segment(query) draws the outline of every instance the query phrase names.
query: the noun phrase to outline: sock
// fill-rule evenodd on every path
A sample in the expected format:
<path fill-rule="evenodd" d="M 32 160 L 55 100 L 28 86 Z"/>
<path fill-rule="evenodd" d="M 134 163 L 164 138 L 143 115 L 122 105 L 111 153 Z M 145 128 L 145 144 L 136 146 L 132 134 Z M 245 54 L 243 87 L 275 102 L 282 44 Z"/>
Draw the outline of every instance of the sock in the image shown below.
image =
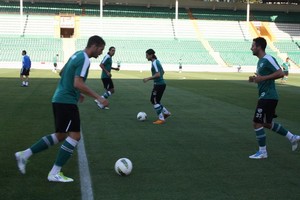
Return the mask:
<path fill-rule="evenodd" d="M 158 116 L 160 120 L 165 120 L 164 117 L 163 113 L 161 112 Z"/>
<path fill-rule="evenodd" d="M 25 85 L 25 81 L 22 81 L 22 85 Z"/>
<path fill-rule="evenodd" d="M 260 146 L 259 149 L 260 152 L 266 152 L 266 146 Z"/>
<path fill-rule="evenodd" d="M 30 156 L 31 158 L 32 154 L 33 154 L 31 149 L 29 148 L 23 151 L 23 155 L 25 159 L 29 159 Z"/>
<path fill-rule="evenodd" d="M 39 141 L 32 145 L 30 148 L 33 154 L 36 153 L 37 153 L 49 148 L 49 147 L 54 145 L 58 143 L 58 140 L 55 134 L 53 132 L 53 134 L 42 137 Z"/>
<path fill-rule="evenodd" d="M 111 92 L 110 91 L 106 91 L 103 95 L 103 96 L 106 100 L 110 95 L 111 97 Z"/>
<path fill-rule="evenodd" d="M 55 165 L 54 164 L 50 172 L 48 173 L 54 175 L 60 173 L 62 167 Z"/>
<path fill-rule="evenodd" d="M 158 116 L 162 113 L 163 109 L 163 106 L 159 104 L 156 104 L 155 103 L 154 108 Z M 163 118 L 163 115 L 162 116 Z M 164 118 L 163 119 L 164 121 Z"/>
<path fill-rule="evenodd" d="M 163 108 L 163 113 L 165 114 L 169 114 L 170 113 L 164 106 Z"/>
<path fill-rule="evenodd" d="M 281 135 L 286 136 L 288 132 L 285 128 L 280 125 L 282 124 L 274 123 L 273 121 L 271 130 L 280 134 Z"/>
<path fill-rule="evenodd" d="M 62 167 L 68 160 L 72 155 L 74 150 L 78 143 L 79 142 L 75 140 L 70 137 L 67 137 L 64 143 L 62 144 L 57 156 L 55 163 L 56 166 Z"/>
<path fill-rule="evenodd" d="M 257 142 L 258 140 L 259 147 L 263 147 L 266 146 L 266 135 L 263 127 L 257 129 L 255 129 L 256 136 Z"/>
<path fill-rule="evenodd" d="M 294 135 L 293 133 L 292 135 L 292 133 L 288 131 L 288 132 L 285 137 L 290 141 L 291 141 L 291 140 Z"/>

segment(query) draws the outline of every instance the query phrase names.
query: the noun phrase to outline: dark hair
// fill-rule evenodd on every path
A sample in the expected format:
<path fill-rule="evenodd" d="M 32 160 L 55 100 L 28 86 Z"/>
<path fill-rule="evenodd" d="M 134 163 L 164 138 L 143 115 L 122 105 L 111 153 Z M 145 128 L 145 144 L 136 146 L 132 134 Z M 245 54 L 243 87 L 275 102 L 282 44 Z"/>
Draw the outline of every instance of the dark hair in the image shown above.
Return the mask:
<path fill-rule="evenodd" d="M 262 37 L 258 37 L 252 40 L 255 42 L 256 46 L 260 46 L 262 49 L 263 50 L 265 51 L 267 44 L 266 40 Z"/>
<path fill-rule="evenodd" d="M 90 46 L 94 45 L 98 46 L 105 45 L 105 41 L 99 36 L 96 35 L 92 36 L 91 36 L 88 41 L 87 46 L 87 48 L 92 47 Z"/>
<path fill-rule="evenodd" d="M 27 54 L 26 50 L 23 50 L 22 53 L 24 53 L 26 55 Z"/>
<path fill-rule="evenodd" d="M 145 54 L 152 55 L 153 58 L 156 59 L 157 59 L 156 54 L 155 56 L 155 51 L 153 49 L 149 49 L 145 52 L 147 53 Z"/>
<path fill-rule="evenodd" d="M 109 49 L 110 52 L 112 48 L 113 49 L 114 48 L 115 49 L 114 45 L 113 47 L 112 45 Z"/>

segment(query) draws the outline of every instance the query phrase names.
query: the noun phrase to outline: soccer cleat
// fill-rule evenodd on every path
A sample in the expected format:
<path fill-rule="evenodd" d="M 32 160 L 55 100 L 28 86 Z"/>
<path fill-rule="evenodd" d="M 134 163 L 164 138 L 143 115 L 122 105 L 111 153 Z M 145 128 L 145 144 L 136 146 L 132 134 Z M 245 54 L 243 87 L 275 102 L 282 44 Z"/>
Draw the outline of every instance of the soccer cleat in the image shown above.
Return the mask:
<path fill-rule="evenodd" d="M 295 151 L 298 147 L 298 143 L 300 140 L 300 136 L 296 135 L 293 135 L 290 141 L 292 145 L 292 151 Z"/>
<path fill-rule="evenodd" d="M 15 155 L 17 162 L 18 167 L 20 172 L 23 174 L 27 173 L 26 172 L 26 169 L 27 159 L 25 159 L 23 154 L 25 153 L 22 151 L 20 152 L 16 152 Z"/>
<path fill-rule="evenodd" d="M 251 159 L 266 159 L 268 156 L 266 151 L 264 152 L 259 151 L 254 154 L 248 157 Z"/>
<path fill-rule="evenodd" d="M 96 99 L 94 101 L 100 109 L 104 109 L 108 110 L 109 108 L 110 107 L 106 107 L 102 104 Z"/>
<path fill-rule="evenodd" d="M 165 120 L 162 120 L 158 119 L 158 120 L 153 122 L 153 124 L 164 124 L 165 122 Z"/>
<path fill-rule="evenodd" d="M 169 113 L 164 113 L 163 115 L 165 119 L 166 119 L 171 116 L 171 115 L 170 111 Z"/>
<path fill-rule="evenodd" d="M 71 182 L 75 181 L 71 178 L 64 176 L 62 172 L 57 173 L 59 174 L 49 174 L 48 177 L 48 181 L 57 182 Z"/>

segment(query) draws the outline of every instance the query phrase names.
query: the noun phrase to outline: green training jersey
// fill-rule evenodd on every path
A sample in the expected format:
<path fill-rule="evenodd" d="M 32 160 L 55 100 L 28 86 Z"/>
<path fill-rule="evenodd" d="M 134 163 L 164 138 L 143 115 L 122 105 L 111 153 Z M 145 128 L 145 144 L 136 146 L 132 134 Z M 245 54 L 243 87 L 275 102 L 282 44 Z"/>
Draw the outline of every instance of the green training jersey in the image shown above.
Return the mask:
<path fill-rule="evenodd" d="M 285 62 L 281 65 L 283 66 L 283 71 L 289 72 L 287 71 L 289 71 L 290 63 L 289 62 Z"/>
<path fill-rule="evenodd" d="M 161 64 L 159 60 L 157 60 L 157 59 L 153 61 L 152 64 L 151 70 L 152 74 L 152 77 L 155 73 L 160 72 L 160 77 L 154 79 L 154 84 L 157 85 L 161 85 L 166 84 L 163 77 L 164 75 L 164 71 Z"/>
<path fill-rule="evenodd" d="M 80 91 L 74 87 L 74 81 L 75 77 L 82 77 L 84 81 L 85 81 L 88 75 L 88 73 L 90 65 L 90 61 L 88 55 L 83 51 L 77 51 L 77 52 L 73 54 L 65 65 L 62 70 L 61 77 L 55 92 L 52 98 L 52 102 L 55 103 L 76 104 L 77 104 L 80 96 Z"/>
<path fill-rule="evenodd" d="M 280 69 L 281 69 L 277 62 L 275 58 L 267 54 L 262 58 L 260 59 L 259 60 L 257 64 L 257 69 L 256 73 L 262 76 L 265 76 L 273 73 Z M 278 96 L 277 91 L 275 85 L 275 80 L 273 79 L 269 80 L 266 80 L 258 83 L 259 99 L 278 99 Z"/>
<path fill-rule="evenodd" d="M 106 54 L 101 63 L 102 64 L 103 64 L 105 69 L 109 72 L 111 72 L 112 66 L 112 59 L 110 55 L 108 54 Z M 107 75 L 106 71 L 102 70 L 101 77 L 102 78 L 111 78 Z"/>

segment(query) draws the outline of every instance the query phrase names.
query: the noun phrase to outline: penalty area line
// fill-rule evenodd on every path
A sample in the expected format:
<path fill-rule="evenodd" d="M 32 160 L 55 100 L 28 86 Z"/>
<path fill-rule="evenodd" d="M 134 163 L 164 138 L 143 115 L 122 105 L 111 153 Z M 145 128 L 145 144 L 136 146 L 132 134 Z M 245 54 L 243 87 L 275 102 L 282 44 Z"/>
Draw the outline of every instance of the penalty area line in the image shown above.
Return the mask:
<path fill-rule="evenodd" d="M 79 172 L 80 176 L 81 194 L 81 199 L 84 200 L 94 200 L 93 192 L 92 187 L 91 179 L 90 174 L 88 162 L 85 149 L 83 134 L 82 129 L 81 131 L 81 138 L 78 145 L 78 154 Z"/>

